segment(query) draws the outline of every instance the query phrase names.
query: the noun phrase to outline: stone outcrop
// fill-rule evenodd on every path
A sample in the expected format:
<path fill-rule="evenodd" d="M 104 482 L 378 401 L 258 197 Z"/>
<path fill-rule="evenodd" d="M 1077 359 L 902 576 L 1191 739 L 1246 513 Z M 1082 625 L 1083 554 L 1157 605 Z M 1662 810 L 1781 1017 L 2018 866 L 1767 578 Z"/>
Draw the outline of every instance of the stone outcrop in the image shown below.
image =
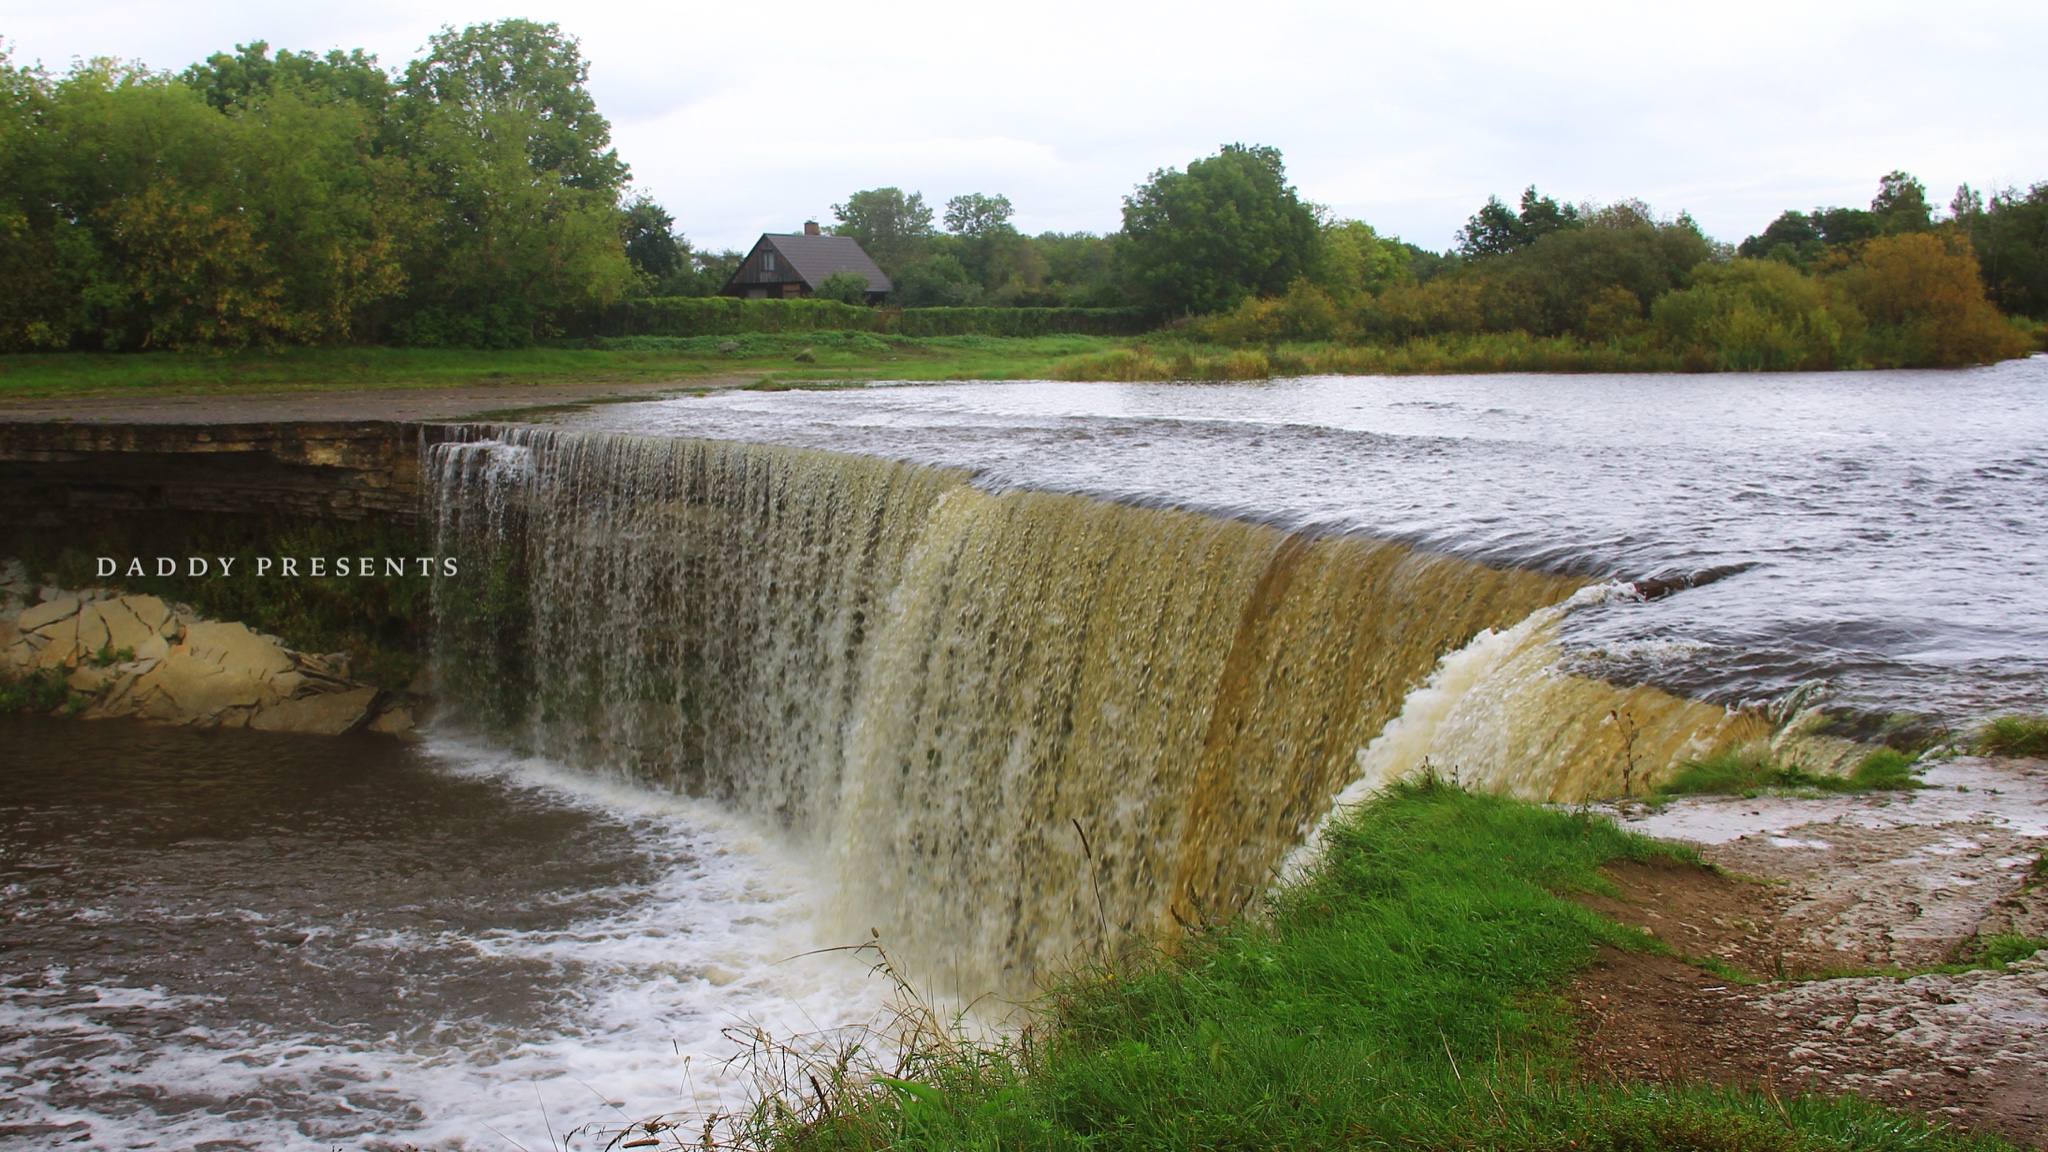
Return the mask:
<path fill-rule="evenodd" d="M 94 589 L 75 591 L 30 587 L 13 567 L 0 587 L 0 681 L 53 673 L 62 677 L 73 696 L 64 709 L 89 719 L 132 717 L 151 723 L 202 728 L 247 727 L 265 731 L 337 735 L 363 728 L 405 739 L 413 738 L 412 713 L 405 703 L 347 677 L 345 656 L 324 657 L 291 650 L 278 637 L 259 634 L 240 623 L 206 620 L 184 605 L 168 605 L 157 597 Z"/>

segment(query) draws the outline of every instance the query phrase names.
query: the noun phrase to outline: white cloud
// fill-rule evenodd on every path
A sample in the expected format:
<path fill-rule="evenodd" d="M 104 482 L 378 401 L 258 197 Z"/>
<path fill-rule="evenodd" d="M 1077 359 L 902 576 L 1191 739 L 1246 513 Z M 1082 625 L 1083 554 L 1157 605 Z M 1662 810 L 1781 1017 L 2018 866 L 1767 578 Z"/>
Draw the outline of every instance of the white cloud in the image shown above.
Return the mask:
<path fill-rule="evenodd" d="M 558 22 L 583 41 L 596 94 L 641 185 L 663 201 L 699 243 L 743 245 L 765 227 L 789 227 L 857 189 L 895 183 L 936 203 L 965 190 L 1007 193 L 1027 229 L 1115 228 L 1121 196 L 1156 167 L 1183 164 L 1233 139 L 1281 146 L 1305 196 L 1429 246 L 1439 246 L 1488 193 L 1510 198 L 1529 182 L 1567 199 L 1641 197 L 1664 211 L 1690 210 L 1717 236 L 1739 240 L 1785 207 L 1867 201 L 1879 174 L 1899 166 L 1922 176 L 1940 201 L 1963 179 L 1979 186 L 2048 180 L 2048 137 L 2037 128 L 2045 88 L 2031 50 L 2048 32 L 2048 7 L 2014 0 L 1969 0 L 1937 9 L 1900 3 L 1536 4 L 1051 2 L 1005 7 L 943 3 L 531 2 L 515 12 L 466 0 L 369 1 L 340 6 L 80 0 L 60 5 L 4 2 L 0 22 L 20 57 L 61 65 L 74 55 L 116 54 L 174 68 L 241 40 L 311 48 L 366 46 L 394 65 L 416 53 L 436 27 L 515 14 Z"/>

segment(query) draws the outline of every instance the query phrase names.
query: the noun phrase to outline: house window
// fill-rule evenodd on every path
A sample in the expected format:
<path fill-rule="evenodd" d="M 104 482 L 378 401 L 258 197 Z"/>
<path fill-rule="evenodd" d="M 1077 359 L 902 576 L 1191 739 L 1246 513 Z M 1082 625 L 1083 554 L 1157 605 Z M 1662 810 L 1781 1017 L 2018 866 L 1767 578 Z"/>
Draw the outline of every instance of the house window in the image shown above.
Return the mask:
<path fill-rule="evenodd" d="M 775 252 L 763 252 L 761 267 L 763 271 L 771 272 L 775 271 L 777 266 Z"/>

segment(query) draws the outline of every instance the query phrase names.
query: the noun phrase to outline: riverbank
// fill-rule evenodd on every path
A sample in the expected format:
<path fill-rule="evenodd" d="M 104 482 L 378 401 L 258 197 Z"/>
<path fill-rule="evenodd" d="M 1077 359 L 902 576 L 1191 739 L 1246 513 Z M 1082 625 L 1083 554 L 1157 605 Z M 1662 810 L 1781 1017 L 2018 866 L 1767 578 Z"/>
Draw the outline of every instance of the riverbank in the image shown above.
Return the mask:
<path fill-rule="evenodd" d="M 483 407 L 416 414 L 410 418 L 453 418 L 496 406 L 557 403 L 606 395 L 642 395 L 670 386 L 680 391 L 739 386 L 783 379 L 847 378 L 916 380 L 1044 378 L 1059 360 L 1120 346 L 1121 339 L 1086 336 L 913 338 L 827 331 L 688 338 L 642 337 L 595 339 L 575 347 L 540 347 L 512 350 L 383 348 L 308 348 L 233 353 L 23 354 L 0 356 L 0 418 L 55 399 L 113 401 L 171 396 L 227 400 L 284 393 L 316 406 L 327 396 L 367 390 L 398 393 L 453 389 L 457 405 L 477 401 Z M 538 390 L 522 397 L 516 389 Z"/>
<path fill-rule="evenodd" d="M 1913 1097 L 1898 1111 L 1862 1099 L 1841 1082 L 1642 1075 L 1595 1045 L 1621 1010 L 1656 1011 L 1656 991 L 1587 983 L 1618 963 L 1710 970 L 1722 989 L 1748 980 L 1728 958 L 1687 959 L 1695 944 L 1634 926 L 1656 907 L 1642 900 L 1643 877 L 1671 877 L 1668 887 L 1739 883 L 1707 867 L 1696 849 L 1627 832 L 1602 816 L 1476 795 L 1430 779 L 1394 788 L 1337 824 L 1321 867 L 1256 921 L 1197 931 L 1177 951 L 1124 954 L 1056 985 L 1019 1038 L 994 1044 L 965 1041 L 941 1020 L 913 1011 L 908 1054 L 887 1070 L 844 1064 L 838 1051 L 765 1065 L 773 1098 L 731 1125 L 741 1143 L 770 1148 L 1153 1147 L 1289 1147 L 1821 1149 L 1996 1149 L 2028 1134 L 1981 1114 L 1920 1116 Z M 683 1118 L 644 1123 L 626 1138 L 676 1140 Z M 1990 972 L 2020 982 L 2042 978 L 2038 961 Z M 1785 995 L 1814 985 L 1757 985 L 1758 995 Z"/>

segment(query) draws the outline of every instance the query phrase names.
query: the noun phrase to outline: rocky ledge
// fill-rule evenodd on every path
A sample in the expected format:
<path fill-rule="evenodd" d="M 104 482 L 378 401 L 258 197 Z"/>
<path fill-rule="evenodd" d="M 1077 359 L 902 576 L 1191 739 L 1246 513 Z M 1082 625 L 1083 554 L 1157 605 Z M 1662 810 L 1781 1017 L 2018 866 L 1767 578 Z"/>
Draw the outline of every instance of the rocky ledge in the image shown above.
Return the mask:
<path fill-rule="evenodd" d="M 72 696 L 59 710 L 89 719 L 131 717 L 150 723 L 201 728 L 245 728 L 332 736 L 363 729 L 406 739 L 416 739 L 409 702 L 349 678 L 346 654 L 316 655 L 293 651 L 277 637 L 257 633 L 240 623 L 212 621 L 156 597 L 97 590 L 34 589 L 12 580 L 0 587 L 0 681 L 38 675 L 61 675 Z"/>

